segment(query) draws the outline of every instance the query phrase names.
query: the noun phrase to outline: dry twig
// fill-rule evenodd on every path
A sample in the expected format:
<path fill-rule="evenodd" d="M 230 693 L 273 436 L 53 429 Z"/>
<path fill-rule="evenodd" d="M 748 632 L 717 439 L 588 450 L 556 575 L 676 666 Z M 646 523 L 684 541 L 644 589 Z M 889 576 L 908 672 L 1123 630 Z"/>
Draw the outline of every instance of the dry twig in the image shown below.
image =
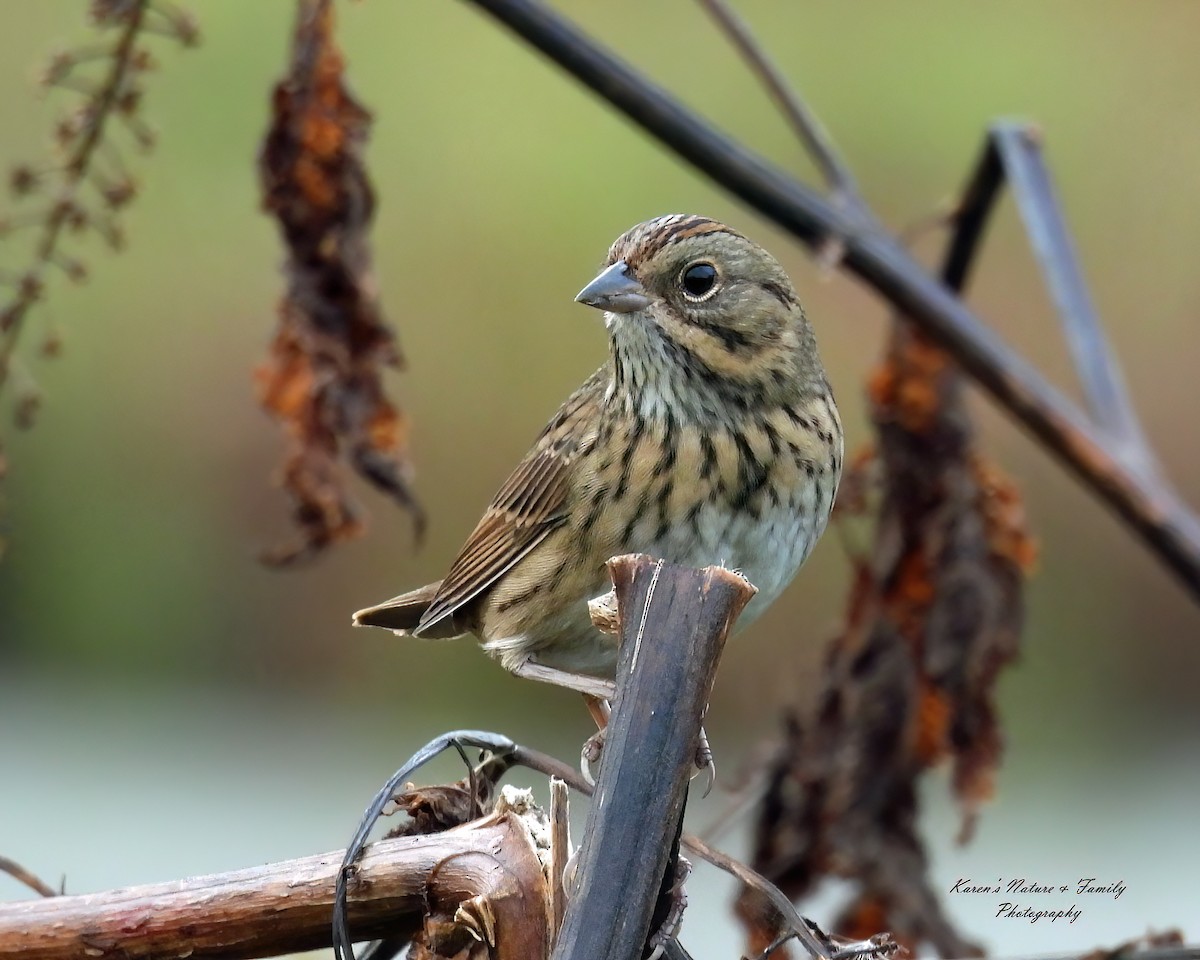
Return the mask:
<path fill-rule="evenodd" d="M 42 75 L 43 86 L 82 93 L 83 100 L 55 125 L 54 140 L 59 159 L 43 168 L 20 164 L 11 172 L 9 183 L 13 193 L 28 209 L 0 218 L 0 239 L 19 231 L 33 231 L 29 263 L 19 270 L 0 272 L 0 285 L 11 289 L 0 301 L 0 396 L 11 381 L 17 381 L 13 420 L 20 429 L 33 426 L 42 396 L 31 373 L 19 365 L 16 350 L 34 307 L 44 299 L 56 272 L 75 284 L 87 279 L 86 263 L 66 251 L 68 238 L 90 230 L 96 232 L 110 249 L 120 249 L 125 241 L 118 215 L 136 197 L 137 185 L 125 167 L 110 128 L 116 123 L 123 124 L 139 149 L 151 149 L 155 135 L 142 116 L 143 78 L 156 65 L 149 51 L 138 43 L 146 33 L 163 34 L 188 47 L 198 42 L 198 31 L 192 16 L 167 5 L 155 5 L 149 0 L 92 0 L 90 17 L 98 31 L 116 31 L 113 41 L 55 53 Z M 41 354 L 55 357 L 63 350 L 60 333 L 51 327 L 42 343 Z M 98 79 L 89 75 L 88 69 L 98 63 L 103 69 Z M 0 442 L 0 479 L 7 465 Z M 41 200 L 40 208 L 29 209 L 28 204 Z"/>
<path fill-rule="evenodd" d="M 538 0 L 469 0 L 532 44 L 695 167 L 809 246 L 823 251 L 831 241 L 845 245 L 840 262 L 927 334 L 1064 465 L 1107 504 L 1196 597 L 1200 600 L 1200 520 L 1163 478 L 1143 472 L 1110 437 L 1109 432 L 1054 387 L 943 284 L 933 277 L 884 229 L 790 177 L 718 131 Z"/>
<path fill-rule="evenodd" d="M 60 891 L 55 890 L 37 876 L 9 857 L 0 856 L 0 871 L 9 875 L 43 897 L 54 897 L 59 895 Z"/>
<path fill-rule="evenodd" d="M 725 0 L 699 0 L 735 48 L 758 77 L 811 157 L 834 196 L 842 203 L 864 215 L 867 211 L 850 168 L 840 155 L 835 144 L 820 120 L 794 89 L 757 40 L 748 26 Z"/>

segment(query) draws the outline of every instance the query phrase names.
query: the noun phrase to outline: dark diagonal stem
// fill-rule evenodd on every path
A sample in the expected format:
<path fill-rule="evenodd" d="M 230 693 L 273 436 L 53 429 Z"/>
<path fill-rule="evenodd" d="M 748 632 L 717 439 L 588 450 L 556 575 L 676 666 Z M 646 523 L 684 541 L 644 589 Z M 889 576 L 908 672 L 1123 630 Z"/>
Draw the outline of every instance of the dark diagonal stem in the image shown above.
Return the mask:
<path fill-rule="evenodd" d="M 1119 456 L 1108 436 L 923 267 L 892 236 L 787 175 L 714 128 L 548 8 L 534 0 L 470 0 L 533 45 L 710 178 L 813 249 L 833 240 L 844 244 L 845 256 L 840 262 L 928 334 L 1073 473 L 1115 511 L 1196 598 L 1200 600 L 1200 522 L 1169 485 L 1132 467 Z"/>
<path fill-rule="evenodd" d="M 828 186 L 837 198 L 860 209 L 864 208 L 853 174 L 839 153 L 832 139 L 820 121 L 790 84 L 756 39 L 746 23 L 724 0 L 698 0 L 703 6 L 763 85 L 803 144 Z"/>
<path fill-rule="evenodd" d="M 1061 215 L 1057 195 L 1042 155 L 1039 132 L 1030 125 L 1012 122 L 995 123 L 989 132 L 987 148 L 996 152 L 1055 303 L 1093 417 L 1097 425 L 1125 447 L 1131 461 L 1140 459 L 1148 473 L 1153 469 L 1153 460 L 1120 372 L 1119 365 L 1105 337 L 1080 268 L 1069 231 Z"/>

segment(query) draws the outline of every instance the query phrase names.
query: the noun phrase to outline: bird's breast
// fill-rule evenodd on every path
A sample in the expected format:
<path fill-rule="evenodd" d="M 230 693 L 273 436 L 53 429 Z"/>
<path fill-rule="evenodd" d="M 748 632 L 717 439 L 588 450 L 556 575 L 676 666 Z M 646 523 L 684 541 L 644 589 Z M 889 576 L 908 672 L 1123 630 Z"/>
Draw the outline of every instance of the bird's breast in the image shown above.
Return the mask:
<path fill-rule="evenodd" d="M 739 626 L 744 627 L 764 611 L 790 582 L 811 551 L 827 522 L 828 510 L 818 489 L 811 487 L 797 489 L 778 503 L 764 503 L 755 511 L 733 507 L 718 500 L 703 502 L 692 521 L 684 526 L 671 529 L 665 535 L 636 546 L 637 551 L 668 558 L 677 563 L 696 567 L 719 565 L 740 571 L 759 591 L 739 619 Z"/>
<path fill-rule="evenodd" d="M 743 626 L 763 611 L 789 583 L 825 528 L 837 490 L 842 455 L 840 431 L 826 421 L 836 415 L 823 403 L 800 410 L 783 408 L 747 417 L 736 425 L 697 427 L 665 419 L 641 426 L 624 450 L 625 469 L 607 486 L 624 496 L 612 498 L 606 531 L 614 552 L 643 552 L 695 567 L 718 564 L 741 570 L 760 591 L 738 622 Z"/>
<path fill-rule="evenodd" d="M 561 527 L 509 574 L 490 600 L 484 635 L 487 649 L 509 666 L 530 653 L 549 666 L 610 676 L 616 657 L 616 645 L 600 637 L 588 618 L 586 601 L 609 590 L 604 561 L 617 554 L 644 553 L 694 568 L 717 564 L 741 571 L 759 590 L 737 622 L 743 627 L 764 611 L 792 580 L 826 526 L 836 492 L 841 463 L 841 432 L 828 427 L 818 413 L 782 409 L 746 418 L 738 424 L 699 428 L 669 415 L 600 426 L 595 444 L 580 461 L 570 514 Z"/>

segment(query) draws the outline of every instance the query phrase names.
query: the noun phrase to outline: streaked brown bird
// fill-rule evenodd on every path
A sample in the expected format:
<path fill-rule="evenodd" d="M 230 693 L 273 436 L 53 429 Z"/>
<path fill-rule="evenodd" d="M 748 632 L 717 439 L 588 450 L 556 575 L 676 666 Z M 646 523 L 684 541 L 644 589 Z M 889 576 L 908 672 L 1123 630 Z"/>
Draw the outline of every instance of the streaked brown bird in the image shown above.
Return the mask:
<path fill-rule="evenodd" d="M 403 635 L 440 639 L 471 633 L 508 671 L 594 693 L 582 676 L 613 678 L 616 646 L 593 627 L 586 602 L 610 589 L 604 562 L 614 555 L 639 552 L 697 567 L 718 563 L 741 570 L 759 590 L 738 622 L 743 627 L 768 606 L 792 579 L 827 525 L 844 459 L 842 427 L 810 325 L 785 271 L 769 253 L 728 226 L 705 217 L 675 214 L 637 224 L 612 245 L 603 271 L 579 293 L 576 301 L 603 310 L 610 346 L 609 360 L 567 399 L 491 503 L 442 580 L 353 614 L 355 624 L 385 627 Z"/>

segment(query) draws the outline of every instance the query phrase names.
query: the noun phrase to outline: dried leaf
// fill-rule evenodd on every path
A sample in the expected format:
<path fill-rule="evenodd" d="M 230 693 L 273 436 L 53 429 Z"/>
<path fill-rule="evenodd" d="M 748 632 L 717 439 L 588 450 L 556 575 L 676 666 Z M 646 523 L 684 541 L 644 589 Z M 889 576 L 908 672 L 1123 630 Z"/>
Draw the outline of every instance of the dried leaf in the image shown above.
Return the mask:
<path fill-rule="evenodd" d="M 1036 553 L 1014 485 L 974 451 L 971 424 L 962 398 L 961 376 L 939 347 L 898 321 L 886 360 L 868 382 L 878 440 L 875 457 L 883 498 L 871 552 L 859 562 L 843 632 L 830 647 L 824 689 L 811 722 L 789 716 L 783 746 L 775 758 L 757 830 L 754 865 L 795 899 L 808 895 L 825 876 L 850 880 L 854 890 L 834 932 L 861 939 L 886 928 L 911 951 L 928 942 L 943 956 L 979 955 L 979 947 L 960 936 L 946 919 L 927 877 L 927 857 L 916 829 L 918 776 L 942 761 L 953 763 L 953 789 L 963 814 L 960 840 L 967 840 L 982 802 L 990 797 L 1003 743 L 992 698 L 997 675 L 1016 655 L 1022 620 L 1022 586 Z M 752 946 L 767 943 L 775 920 L 749 890 L 738 903 Z M 860 461 L 852 474 L 848 512 L 865 510 L 867 463 Z"/>
<path fill-rule="evenodd" d="M 499 779 L 508 766 L 507 758 L 487 757 L 476 766 L 472 775 L 452 784 L 422 787 L 407 785 L 405 791 L 392 798 L 397 807 L 409 816 L 409 821 L 389 833 L 389 837 L 421 835 L 440 832 L 460 826 L 488 813 L 496 814 L 498 810 L 494 803 Z M 412 960 L 485 960 L 496 955 L 498 921 L 492 900 L 483 894 L 467 898 L 432 898 L 420 931 L 412 939 L 407 956 Z"/>
<path fill-rule="evenodd" d="M 279 309 L 279 324 L 268 359 L 256 372 L 262 406 L 283 424 L 290 443 L 280 482 L 291 498 L 301 541 L 267 553 L 266 562 L 282 566 L 315 556 L 329 546 L 358 536 L 364 528 L 346 486 L 344 463 L 411 513 L 420 537 L 425 517 L 412 492 L 406 417 L 385 396 L 382 383 L 383 368 L 403 365 L 393 332 L 384 321 L 372 272 L 367 232 L 375 204 L 362 156 L 371 116 L 349 93 L 344 82 L 344 60 L 333 38 L 333 8 L 329 0 L 305 0 L 300 4 L 289 75 L 274 88 L 272 122 L 259 157 L 265 208 L 278 219 L 288 253 L 285 269 L 288 284 Z"/>
<path fill-rule="evenodd" d="M 395 796 L 392 800 L 397 809 L 407 814 L 410 820 L 389 833 L 388 837 L 425 835 L 441 832 L 464 824 L 480 816 L 482 812 L 477 798 L 472 796 L 468 784 L 461 782 L 454 784 L 413 788 Z"/>

